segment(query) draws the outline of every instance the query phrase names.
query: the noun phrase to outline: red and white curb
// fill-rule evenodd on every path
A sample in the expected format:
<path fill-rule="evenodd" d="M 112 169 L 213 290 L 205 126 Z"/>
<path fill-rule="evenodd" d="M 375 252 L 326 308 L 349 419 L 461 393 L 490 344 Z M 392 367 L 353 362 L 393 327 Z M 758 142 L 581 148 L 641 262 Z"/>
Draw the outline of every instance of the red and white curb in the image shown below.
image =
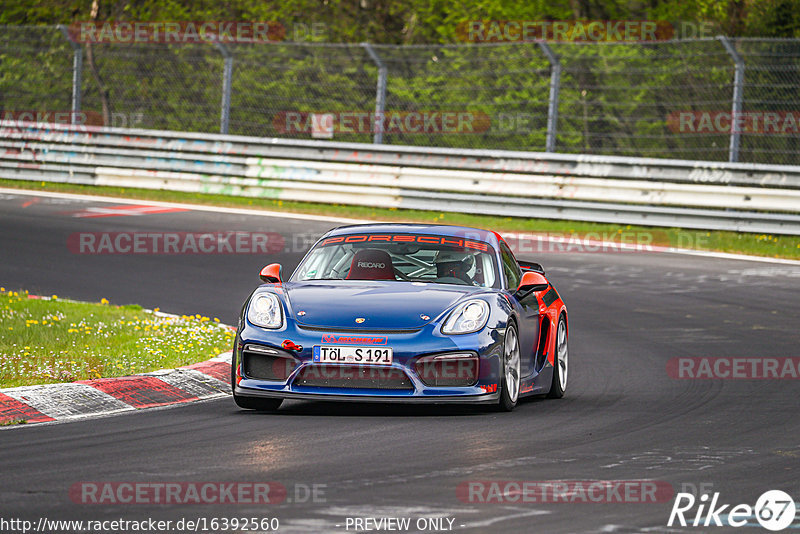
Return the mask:
<path fill-rule="evenodd" d="M 0 389 L 0 424 L 21 421 L 28 423 L 62 422 L 143 409 L 159 407 L 229 396 L 230 392 L 230 369 L 231 353 L 224 353 L 209 360 L 183 367 L 124 377 L 95 379 L 68 383 L 28 386 Z"/>

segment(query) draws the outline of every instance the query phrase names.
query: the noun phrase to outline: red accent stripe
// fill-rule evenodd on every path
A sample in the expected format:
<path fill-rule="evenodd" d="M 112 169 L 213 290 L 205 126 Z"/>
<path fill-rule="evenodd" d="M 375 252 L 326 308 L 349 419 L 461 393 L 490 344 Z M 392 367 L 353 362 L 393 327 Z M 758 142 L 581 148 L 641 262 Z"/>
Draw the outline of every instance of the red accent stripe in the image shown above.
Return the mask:
<path fill-rule="evenodd" d="M 28 422 L 39 422 L 54 421 L 55 419 L 38 411 L 26 404 L 6 395 L 0 393 L 0 422 L 16 420 L 24 420 Z"/>
<path fill-rule="evenodd" d="M 216 362 L 206 361 L 187 366 L 186 368 L 192 369 L 211 376 L 223 382 L 229 382 L 231 374 L 231 368 L 229 363 L 225 362 Z"/>
<path fill-rule="evenodd" d="M 111 378 L 82 381 L 76 382 L 88 385 L 106 393 L 136 408 L 147 408 L 199 400 L 198 398 L 155 377 L 131 377 L 129 378 Z"/>

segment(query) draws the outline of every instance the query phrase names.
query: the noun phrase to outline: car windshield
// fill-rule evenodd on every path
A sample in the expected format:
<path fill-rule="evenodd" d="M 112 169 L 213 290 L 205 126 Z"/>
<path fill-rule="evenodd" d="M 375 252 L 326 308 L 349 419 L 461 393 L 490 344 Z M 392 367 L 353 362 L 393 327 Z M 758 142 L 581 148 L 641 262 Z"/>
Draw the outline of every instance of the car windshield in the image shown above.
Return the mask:
<path fill-rule="evenodd" d="M 323 280 L 384 280 L 465 285 L 481 287 L 495 287 L 497 280 L 494 249 L 484 242 L 449 236 L 402 234 L 355 234 L 325 238 L 306 257 L 293 276 L 292 281 Z"/>

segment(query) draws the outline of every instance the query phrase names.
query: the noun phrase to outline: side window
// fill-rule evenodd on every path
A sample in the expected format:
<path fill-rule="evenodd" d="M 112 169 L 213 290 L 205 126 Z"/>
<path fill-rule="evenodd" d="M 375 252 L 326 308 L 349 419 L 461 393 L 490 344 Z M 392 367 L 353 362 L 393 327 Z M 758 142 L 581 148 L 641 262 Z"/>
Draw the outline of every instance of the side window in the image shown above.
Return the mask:
<path fill-rule="evenodd" d="M 503 268 L 507 283 L 509 289 L 515 289 L 519 285 L 521 277 L 521 271 L 510 249 L 505 243 L 501 242 L 500 247 L 501 255 L 503 264 Z"/>

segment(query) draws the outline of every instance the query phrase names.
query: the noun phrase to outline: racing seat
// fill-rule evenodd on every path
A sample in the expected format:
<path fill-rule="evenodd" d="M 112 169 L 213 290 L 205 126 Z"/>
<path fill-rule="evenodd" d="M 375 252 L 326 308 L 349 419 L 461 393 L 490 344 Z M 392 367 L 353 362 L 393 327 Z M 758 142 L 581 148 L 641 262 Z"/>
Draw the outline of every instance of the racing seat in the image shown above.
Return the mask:
<path fill-rule="evenodd" d="M 383 250 L 377 249 L 360 249 L 353 257 L 347 279 L 364 280 L 396 280 L 393 264 L 389 253 Z"/>

